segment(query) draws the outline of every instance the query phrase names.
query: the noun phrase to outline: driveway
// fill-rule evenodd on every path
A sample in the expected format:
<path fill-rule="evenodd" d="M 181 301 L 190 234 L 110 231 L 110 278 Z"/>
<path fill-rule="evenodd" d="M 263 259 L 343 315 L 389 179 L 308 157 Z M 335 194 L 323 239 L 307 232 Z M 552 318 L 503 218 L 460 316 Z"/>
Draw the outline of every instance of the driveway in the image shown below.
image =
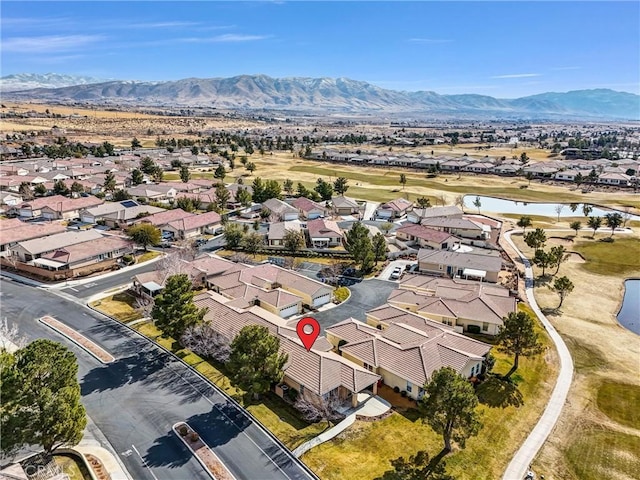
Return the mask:
<path fill-rule="evenodd" d="M 391 274 L 396 267 L 400 267 L 404 273 L 405 272 L 406 266 L 415 264 L 418 262 L 415 260 L 394 260 L 378 275 L 378 279 L 382 280 L 391 281 L 395 281 L 390 279 Z"/>
<path fill-rule="evenodd" d="M 394 282 L 384 281 L 376 279 L 369 279 L 348 287 L 351 293 L 350 299 L 331 309 L 313 314 L 313 316 L 320 324 L 322 330 L 351 317 L 364 321 L 365 319 L 365 312 L 386 303 L 387 299 L 390 294 L 398 285 Z"/>

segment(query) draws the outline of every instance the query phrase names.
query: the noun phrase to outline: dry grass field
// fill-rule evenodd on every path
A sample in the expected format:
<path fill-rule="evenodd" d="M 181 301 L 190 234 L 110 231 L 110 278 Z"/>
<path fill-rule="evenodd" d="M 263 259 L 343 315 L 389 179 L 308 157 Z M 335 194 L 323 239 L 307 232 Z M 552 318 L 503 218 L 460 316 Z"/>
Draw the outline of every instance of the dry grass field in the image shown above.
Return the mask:
<path fill-rule="evenodd" d="M 582 253 L 585 262 L 570 261 L 561 265 L 560 274 L 568 276 L 575 285 L 574 291 L 566 299 L 560 311 L 554 310 L 558 303 L 558 296 L 550 290 L 546 279 L 537 279 L 535 293 L 537 301 L 566 341 L 572 353 L 575 365 L 574 379 L 567 403 L 558 424 L 533 465 L 535 470 L 547 479 L 609 479 L 614 480 L 639 478 L 640 465 L 640 414 L 638 408 L 640 396 L 640 341 L 637 335 L 620 326 L 615 319 L 622 300 L 624 277 L 640 277 L 640 234 L 636 232 L 630 235 L 616 234 L 614 244 L 596 241 L 610 235 L 598 234 L 594 240 L 590 233 L 582 232 L 574 239 L 575 232 L 567 231 L 567 248 Z M 517 235 L 514 239 L 525 254 L 532 256 L 532 252 Z"/>

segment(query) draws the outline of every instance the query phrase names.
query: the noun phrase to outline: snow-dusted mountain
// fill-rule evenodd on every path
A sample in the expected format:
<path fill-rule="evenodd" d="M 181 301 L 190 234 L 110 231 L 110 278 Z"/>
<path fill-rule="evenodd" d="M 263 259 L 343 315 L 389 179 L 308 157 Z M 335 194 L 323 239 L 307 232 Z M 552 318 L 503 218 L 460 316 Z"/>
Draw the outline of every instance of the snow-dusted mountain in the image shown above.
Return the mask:
<path fill-rule="evenodd" d="M 78 85 L 83 85 L 104 82 L 110 79 L 85 76 L 68 75 L 53 73 L 39 74 L 23 73 L 4 76 L 0 78 L 0 91 L 16 91 L 40 88 L 57 88 Z"/>
<path fill-rule="evenodd" d="M 229 109 L 281 109 L 292 110 L 397 113 L 404 114 L 412 113 L 463 118 L 484 118 L 537 119 L 553 118 L 620 119 L 640 120 L 640 95 L 604 89 L 580 90 L 563 93 L 547 93 L 515 99 L 502 99 L 481 95 L 443 95 L 430 91 L 407 92 L 384 89 L 366 82 L 342 78 L 274 78 L 264 75 L 243 75 L 227 78 L 191 78 L 174 81 L 147 82 L 127 81 L 108 81 L 93 84 L 97 80 L 84 77 L 84 84 L 78 82 L 77 77 L 54 76 L 60 82 L 74 82 L 71 86 L 52 88 L 41 87 L 10 93 L 4 82 L 8 77 L 1 78 L 4 97 L 20 100 L 33 100 L 98 104 L 116 104 L 170 106 L 196 106 Z M 10 77 L 26 79 L 42 76 L 15 75 Z"/>

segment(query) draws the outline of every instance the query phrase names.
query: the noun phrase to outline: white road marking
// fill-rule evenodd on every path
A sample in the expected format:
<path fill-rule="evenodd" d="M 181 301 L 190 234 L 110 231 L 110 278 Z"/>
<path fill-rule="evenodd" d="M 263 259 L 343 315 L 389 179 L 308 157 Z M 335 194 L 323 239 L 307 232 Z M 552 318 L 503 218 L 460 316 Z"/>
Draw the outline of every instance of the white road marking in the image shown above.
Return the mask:
<path fill-rule="evenodd" d="M 143 464 L 149 471 L 149 472 L 155 480 L 159 480 L 157 478 L 149 466 L 135 446 L 135 445 L 132 444 L 132 447 L 141 460 Z"/>
<path fill-rule="evenodd" d="M 79 290 L 73 287 L 70 287 L 67 289 L 72 290 L 76 292 L 80 291 Z"/>
<path fill-rule="evenodd" d="M 132 455 L 133 451 L 132 449 L 129 449 L 121 453 L 121 455 L 127 457 L 131 455 Z"/>

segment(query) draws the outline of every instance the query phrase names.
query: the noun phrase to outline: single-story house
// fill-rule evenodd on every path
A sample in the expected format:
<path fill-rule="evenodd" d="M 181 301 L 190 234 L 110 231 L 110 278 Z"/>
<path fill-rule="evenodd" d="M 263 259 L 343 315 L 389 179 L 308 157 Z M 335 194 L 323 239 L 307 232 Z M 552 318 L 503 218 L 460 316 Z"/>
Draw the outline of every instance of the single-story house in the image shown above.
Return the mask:
<path fill-rule="evenodd" d="M 326 216 L 328 211 L 323 205 L 305 197 L 297 197 L 290 202 L 291 206 L 297 208 L 301 217 L 308 220 L 312 220 L 318 218 Z"/>
<path fill-rule="evenodd" d="M 377 218 L 388 219 L 393 219 L 400 218 L 406 215 L 413 207 L 413 202 L 403 198 L 399 198 L 383 204 L 382 204 L 377 208 L 375 213 Z"/>
<path fill-rule="evenodd" d="M 101 238 L 63 247 L 42 255 L 40 258 L 33 260 L 33 265 L 44 269 L 53 271 L 64 270 L 72 270 L 82 268 L 105 261 L 120 258 L 126 254 L 132 253 L 133 249 L 133 245 L 131 241 L 119 237 L 107 236 Z"/>
<path fill-rule="evenodd" d="M 270 211 L 274 220 L 284 221 L 288 221 L 297 220 L 299 216 L 298 209 L 281 200 L 275 198 L 271 198 L 262 203 L 262 208 Z"/>
<path fill-rule="evenodd" d="M 396 234 L 396 238 L 411 245 L 418 245 L 423 248 L 428 248 L 438 250 L 446 250 L 453 246 L 459 239 L 449 233 L 424 226 L 416 224 L 408 224 L 397 229 Z"/>
<path fill-rule="evenodd" d="M 269 246 L 284 246 L 284 238 L 287 231 L 291 231 L 302 232 L 301 225 L 299 221 L 290 221 L 286 222 L 280 222 L 270 223 L 268 228 L 267 241 Z"/>
<path fill-rule="evenodd" d="M 195 237 L 204 234 L 209 233 L 214 234 L 221 226 L 221 216 L 215 212 L 208 212 L 200 214 L 195 214 L 172 221 L 162 227 L 162 232 L 168 232 L 172 233 L 175 239 L 186 239 Z"/>
<path fill-rule="evenodd" d="M 61 233 L 66 231 L 66 227 L 59 223 L 26 223 L 16 219 L 13 219 L 0 222 L 1 229 L 0 232 L 0 251 L 3 256 L 7 254 L 11 247 L 17 243 Z M 9 228 L 4 229 L 4 225 L 14 221 L 18 223 Z"/>
<path fill-rule="evenodd" d="M 342 231 L 336 222 L 320 218 L 318 219 L 307 221 L 307 227 L 311 244 L 313 248 L 324 248 L 338 246 L 342 245 L 343 236 Z"/>
<path fill-rule="evenodd" d="M 19 242 L 10 247 L 11 256 L 16 257 L 19 261 L 26 262 L 39 258 L 43 255 L 50 252 L 77 244 L 81 243 L 94 241 L 104 237 L 98 230 L 90 230 L 68 231 L 38 238 Z"/>
<path fill-rule="evenodd" d="M 597 182 L 600 184 L 610 185 L 625 186 L 623 187 L 629 186 L 632 177 L 623 173 L 606 172 L 599 175 Z"/>
<path fill-rule="evenodd" d="M 407 214 L 407 221 L 414 223 L 420 223 L 423 221 L 428 219 L 442 217 L 457 218 L 461 219 L 463 215 L 463 211 L 457 206 L 443 206 L 441 207 L 419 208 L 415 208 Z"/>
<path fill-rule="evenodd" d="M 195 215 L 195 214 L 187 212 L 179 208 L 175 208 L 177 209 L 166 210 L 144 217 L 133 223 L 149 223 L 161 229 L 170 223 L 190 217 Z"/>
<path fill-rule="evenodd" d="M 384 305 L 377 309 L 367 313 L 367 323 L 351 318 L 325 329 L 327 340 L 339 350 L 343 357 L 382 377 L 383 383 L 391 388 L 397 387 L 409 397 L 415 399 L 419 399 L 424 395 L 423 387 L 430 379 L 434 372 L 443 367 L 451 367 L 467 379 L 481 374 L 484 359 L 492 346 L 457 333 L 450 327 L 388 305 Z"/>
<path fill-rule="evenodd" d="M 498 275 L 502 268 L 502 259 L 498 254 L 491 255 L 440 250 L 420 249 L 418 253 L 418 268 L 420 272 L 435 275 L 466 278 L 477 279 L 494 283 L 498 282 Z"/>
<path fill-rule="evenodd" d="M 332 197 L 331 202 L 333 212 L 338 215 L 349 215 L 358 214 L 360 210 L 359 204 L 353 199 L 349 197 L 343 195 L 341 196 Z"/>
<path fill-rule="evenodd" d="M 490 235 L 491 230 L 489 226 L 483 225 L 475 221 L 465 218 L 436 217 L 432 218 L 428 218 L 422 221 L 422 225 L 434 229 L 449 233 L 461 237 L 469 239 L 477 239 L 486 240 Z"/>
<path fill-rule="evenodd" d="M 42 208 L 50 204 L 54 204 L 68 201 L 69 198 L 59 195 L 55 195 L 55 196 L 35 198 L 16 205 L 9 209 L 9 213 L 15 214 L 23 218 L 36 218 L 42 216 Z"/>
<path fill-rule="evenodd" d="M 41 209 L 41 213 L 44 218 L 49 220 L 66 219 L 66 220 L 80 218 L 80 212 L 81 210 L 97 206 L 103 204 L 104 200 L 91 196 L 84 197 L 80 197 L 71 199 L 67 198 L 63 200 L 49 203 Z"/>

